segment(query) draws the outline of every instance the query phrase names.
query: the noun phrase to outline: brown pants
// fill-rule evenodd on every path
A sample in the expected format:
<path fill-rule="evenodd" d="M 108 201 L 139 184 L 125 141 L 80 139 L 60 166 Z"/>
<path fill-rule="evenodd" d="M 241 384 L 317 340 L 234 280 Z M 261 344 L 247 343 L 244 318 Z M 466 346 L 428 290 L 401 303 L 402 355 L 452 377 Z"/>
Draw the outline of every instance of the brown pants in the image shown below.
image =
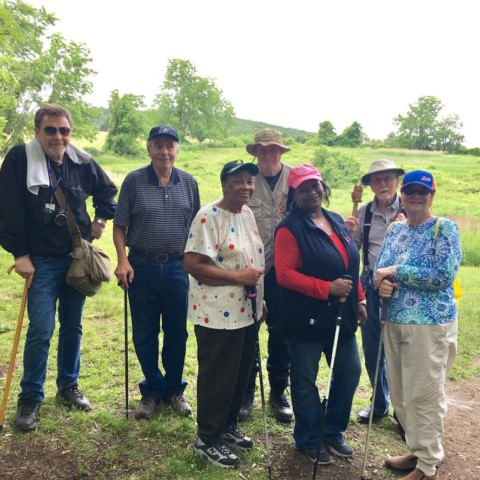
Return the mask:
<path fill-rule="evenodd" d="M 233 330 L 213 329 L 195 325 L 195 333 L 197 341 L 197 351 L 199 367 L 197 381 L 197 412 L 198 436 L 206 443 L 211 443 L 219 440 L 227 425 L 236 424 L 239 411 L 243 401 L 250 372 L 252 368 L 255 352 L 257 337 L 257 326 L 253 324 L 247 327 Z"/>

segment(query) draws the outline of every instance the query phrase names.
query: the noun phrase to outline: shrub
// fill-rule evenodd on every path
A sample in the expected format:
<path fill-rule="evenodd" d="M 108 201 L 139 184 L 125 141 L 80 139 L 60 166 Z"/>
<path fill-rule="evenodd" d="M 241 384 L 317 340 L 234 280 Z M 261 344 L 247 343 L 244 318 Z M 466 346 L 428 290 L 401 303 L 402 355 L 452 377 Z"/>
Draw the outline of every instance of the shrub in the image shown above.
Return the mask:
<path fill-rule="evenodd" d="M 328 147 L 322 146 L 314 152 L 313 164 L 320 170 L 325 181 L 330 188 L 337 188 L 346 187 L 352 184 L 358 183 L 359 179 L 359 174 L 361 167 L 361 163 L 350 156 L 337 150 L 332 149 Z"/>

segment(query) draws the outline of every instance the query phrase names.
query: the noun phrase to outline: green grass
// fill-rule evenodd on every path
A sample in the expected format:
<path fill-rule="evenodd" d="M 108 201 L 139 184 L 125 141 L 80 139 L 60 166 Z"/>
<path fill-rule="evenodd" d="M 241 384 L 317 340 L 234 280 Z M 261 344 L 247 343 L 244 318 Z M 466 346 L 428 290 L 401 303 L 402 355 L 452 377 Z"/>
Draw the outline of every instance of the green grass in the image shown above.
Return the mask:
<path fill-rule="evenodd" d="M 242 455 L 242 465 L 239 471 L 221 471 L 197 458 L 190 452 L 196 430 L 193 418 L 180 419 L 166 405 L 152 422 L 126 422 L 121 411 L 124 407 L 124 371 L 123 292 L 112 282 L 104 286 L 98 296 L 86 300 L 80 386 L 89 396 L 95 409 L 89 414 L 71 412 L 55 402 L 56 333 L 53 340 L 49 358 L 45 400 L 38 431 L 30 435 L 18 435 L 11 430 L 22 367 L 22 356 L 19 352 L 7 411 L 5 429 L 9 433 L 0 438 L 0 461 L 5 448 L 12 443 L 23 449 L 32 449 L 39 445 L 58 444 L 60 452 L 67 452 L 74 466 L 71 478 L 122 479 L 256 479 L 265 478 L 265 453 L 263 447 L 263 429 L 258 392 L 253 419 L 245 424 L 245 430 L 254 437 L 258 445 L 252 452 Z M 434 206 L 434 213 L 454 218 L 459 225 L 464 253 L 464 262 L 459 275 L 464 292 L 460 303 L 458 353 L 451 375 L 455 380 L 480 375 L 480 301 L 478 296 L 480 224 L 480 209 L 476 200 L 480 186 L 480 161 L 472 157 L 446 156 L 437 153 L 373 150 L 349 150 L 349 154 L 362 162 L 364 172 L 372 159 L 389 158 L 406 169 L 419 168 L 431 169 L 438 180 L 439 189 Z M 198 179 L 203 205 L 221 196 L 219 173 L 223 164 L 232 159 L 251 159 L 244 150 L 231 148 L 199 149 L 182 147 L 176 165 L 193 174 Z M 0 369 L 8 363 L 23 285 L 16 273 L 9 276 L 5 273 L 13 259 L 3 249 L 0 253 Z M 101 155 L 98 160 L 119 187 L 126 173 L 148 163 L 148 158 L 128 159 Z M 197 363 L 195 337 L 189 324 L 185 373 L 188 384 L 186 395 L 195 408 Z M 381 425 L 372 441 L 372 451 L 382 456 L 389 447 L 396 454 L 401 445 L 391 441 L 391 429 L 388 422 Z M 140 397 L 138 382 L 142 377 L 131 341 L 129 347 L 130 407 L 134 408 Z M 269 417 L 268 421 L 271 438 L 286 451 L 292 448 L 291 427 L 280 426 Z M 330 208 L 344 215 L 351 214 L 350 189 L 337 189 L 332 192 Z M 314 148 L 296 144 L 283 160 L 293 165 L 311 161 Z M 367 404 L 371 389 L 364 371 L 352 409 L 357 412 Z M 115 265 L 115 251 L 111 240 L 112 227 L 110 221 L 99 245 L 107 251 Z M 355 422 L 347 433 L 349 440 L 362 452 L 363 444 Z M 266 330 L 261 328 L 261 345 L 264 366 L 266 359 Z M 323 362 L 318 384 L 325 388 L 327 370 Z M 26 319 L 18 352 L 23 351 L 27 319 Z M 364 193 L 364 201 L 369 200 L 371 195 L 367 188 Z M 381 470 L 381 478 L 396 478 Z"/>

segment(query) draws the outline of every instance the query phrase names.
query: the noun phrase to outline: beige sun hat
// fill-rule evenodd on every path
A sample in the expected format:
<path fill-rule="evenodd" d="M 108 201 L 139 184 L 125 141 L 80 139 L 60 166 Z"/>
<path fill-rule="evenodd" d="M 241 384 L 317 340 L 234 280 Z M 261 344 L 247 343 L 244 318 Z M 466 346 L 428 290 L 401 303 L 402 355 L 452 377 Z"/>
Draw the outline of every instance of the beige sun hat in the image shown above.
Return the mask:
<path fill-rule="evenodd" d="M 281 148 L 283 153 L 290 151 L 290 148 L 289 148 L 283 144 L 283 138 L 281 133 L 272 129 L 265 128 L 261 130 L 256 133 L 254 139 L 254 143 L 246 145 L 246 149 L 249 154 L 256 156 L 256 151 L 259 145 L 264 146 L 275 145 Z"/>
<path fill-rule="evenodd" d="M 376 173 L 391 171 L 396 172 L 399 176 L 405 174 L 405 170 L 396 166 L 394 162 L 390 160 L 386 159 L 380 159 L 372 162 L 370 164 L 368 173 L 362 176 L 361 179 L 363 185 L 367 187 L 370 183 L 370 175 Z"/>

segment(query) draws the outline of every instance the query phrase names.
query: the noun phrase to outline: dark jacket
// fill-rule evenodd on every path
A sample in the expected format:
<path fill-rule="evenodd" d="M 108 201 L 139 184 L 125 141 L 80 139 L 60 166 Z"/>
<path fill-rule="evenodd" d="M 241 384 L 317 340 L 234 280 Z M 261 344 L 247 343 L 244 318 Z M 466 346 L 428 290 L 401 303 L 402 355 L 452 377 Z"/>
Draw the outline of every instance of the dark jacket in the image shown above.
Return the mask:
<path fill-rule="evenodd" d="M 12 148 L 5 158 L 0 171 L 0 246 L 17 257 L 29 254 L 47 256 L 68 254 L 72 250 L 71 239 L 66 226 L 60 226 L 45 223 L 45 204 L 50 202 L 51 194 L 49 188 L 40 188 L 37 196 L 30 193 L 26 185 L 27 162 L 25 145 L 19 145 Z M 63 176 L 60 184 L 79 227 L 83 238 L 91 241 L 91 221 L 87 212 L 86 199 L 92 195 L 95 215 L 104 219 L 113 219 L 115 212 L 116 204 L 114 200 L 117 190 L 115 186 L 97 163 L 92 160 L 86 164 L 76 164 L 66 157 L 63 163 Z"/>
<path fill-rule="evenodd" d="M 340 335 L 346 337 L 354 337 L 357 327 L 359 260 L 359 254 L 358 249 L 346 227 L 342 218 L 338 214 L 321 209 L 329 220 L 334 231 L 341 240 L 347 252 L 349 264 L 347 269 L 340 253 L 327 234 L 315 225 L 309 216 L 297 208 L 279 224 L 278 228 L 285 227 L 290 231 L 297 242 L 302 260 L 302 264 L 299 270 L 303 274 L 327 281 L 332 281 L 342 277 L 347 274 L 351 276 L 353 281 L 353 288 L 345 304 L 340 331 Z M 315 341 L 326 336 L 333 337 L 335 330 L 335 320 L 337 316 L 339 302 L 337 297 L 332 296 L 327 300 L 320 300 L 283 287 L 281 287 L 281 309 L 287 335 L 290 339 L 298 341 Z"/>

